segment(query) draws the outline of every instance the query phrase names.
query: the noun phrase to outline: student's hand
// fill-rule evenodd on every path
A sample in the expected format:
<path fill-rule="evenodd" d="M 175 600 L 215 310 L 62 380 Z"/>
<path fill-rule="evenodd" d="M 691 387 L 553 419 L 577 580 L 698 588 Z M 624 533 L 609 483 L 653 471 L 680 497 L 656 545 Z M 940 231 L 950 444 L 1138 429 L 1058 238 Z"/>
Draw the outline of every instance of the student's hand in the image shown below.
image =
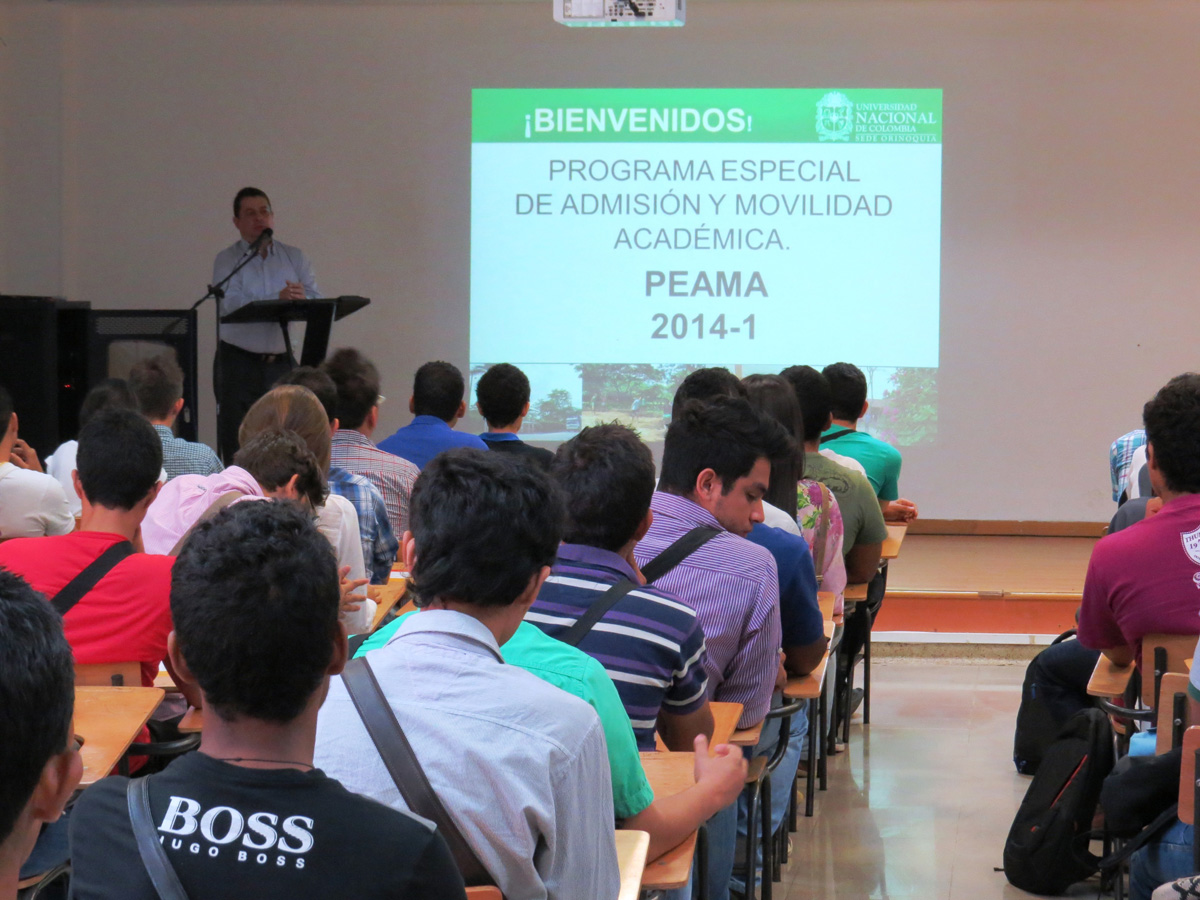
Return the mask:
<path fill-rule="evenodd" d="M 783 690 L 786 685 L 788 678 L 788 674 L 785 667 L 786 657 L 785 653 L 781 649 L 779 664 L 775 686 L 776 690 Z"/>
<path fill-rule="evenodd" d="M 694 773 L 697 784 L 705 787 L 712 792 L 715 810 L 723 809 L 735 802 L 744 788 L 748 765 L 741 748 L 727 744 L 714 746 L 710 755 L 707 736 L 700 734 L 694 740 L 695 758 Z"/>
<path fill-rule="evenodd" d="M 303 285 L 298 282 L 287 281 L 285 287 L 280 291 L 278 296 L 280 300 L 301 300 L 306 299 L 306 294 Z"/>
<path fill-rule="evenodd" d="M 39 461 L 35 450 L 23 440 L 18 438 L 13 445 L 10 461 L 16 467 L 35 471 L 41 473 L 43 469 Z"/>
<path fill-rule="evenodd" d="M 353 592 L 368 583 L 368 579 L 348 579 L 350 566 L 342 566 L 339 571 L 339 585 L 341 596 L 340 608 L 343 613 L 355 612 L 360 608 L 365 596 Z"/>
<path fill-rule="evenodd" d="M 904 524 L 910 522 L 918 517 L 918 511 L 915 503 L 903 498 L 887 502 L 883 509 L 883 514 L 886 521 Z"/>
<path fill-rule="evenodd" d="M 1148 519 L 1158 513 L 1163 508 L 1163 500 L 1158 497 L 1152 497 L 1147 501 L 1144 518 Z"/>

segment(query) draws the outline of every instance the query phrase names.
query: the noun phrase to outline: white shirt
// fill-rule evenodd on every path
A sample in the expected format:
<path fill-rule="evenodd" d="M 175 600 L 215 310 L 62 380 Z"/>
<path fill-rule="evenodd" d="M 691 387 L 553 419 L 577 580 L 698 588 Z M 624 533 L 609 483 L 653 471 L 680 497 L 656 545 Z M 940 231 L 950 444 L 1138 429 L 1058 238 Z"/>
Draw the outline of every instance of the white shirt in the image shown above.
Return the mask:
<path fill-rule="evenodd" d="M 0 539 L 68 534 L 74 530 L 75 520 L 61 485 L 50 475 L 17 467 L 8 461 L 0 465 Z"/>
<path fill-rule="evenodd" d="M 866 471 L 862 464 L 857 460 L 853 458 L 839 454 L 828 448 L 822 448 L 818 452 L 828 459 L 846 468 L 856 471 L 866 477 Z"/>
<path fill-rule="evenodd" d="M 621 882 L 616 859 L 611 781 L 603 728 L 591 706 L 516 666 L 505 664 L 492 633 L 475 618 L 450 610 L 426 610 L 408 617 L 388 642 L 366 656 L 435 793 L 505 896 L 518 900 L 616 900 Z M 314 764 L 349 789 L 403 811 L 408 809 L 364 727 L 340 677 L 334 677 L 318 719 Z"/>
<path fill-rule="evenodd" d="M 789 516 L 782 510 L 768 503 L 764 499 L 763 503 L 764 515 L 764 524 L 770 527 L 781 529 L 798 536 L 802 536 L 800 528 L 795 519 Z"/>
<path fill-rule="evenodd" d="M 347 578 L 354 580 L 367 578 L 357 514 L 352 503 L 344 497 L 331 493 L 317 513 L 317 528 L 329 541 L 335 552 L 339 569 L 346 566 L 351 567 Z M 365 598 L 357 612 L 342 615 L 342 622 L 349 634 L 357 634 L 370 630 L 376 607 L 375 602 Z M 365 596 L 365 586 L 355 593 Z"/>
<path fill-rule="evenodd" d="M 1129 475 L 1125 490 L 1128 500 L 1136 499 L 1142 496 L 1140 488 L 1140 473 L 1142 468 L 1148 464 L 1148 459 L 1145 444 L 1133 452 L 1129 467 Z"/>

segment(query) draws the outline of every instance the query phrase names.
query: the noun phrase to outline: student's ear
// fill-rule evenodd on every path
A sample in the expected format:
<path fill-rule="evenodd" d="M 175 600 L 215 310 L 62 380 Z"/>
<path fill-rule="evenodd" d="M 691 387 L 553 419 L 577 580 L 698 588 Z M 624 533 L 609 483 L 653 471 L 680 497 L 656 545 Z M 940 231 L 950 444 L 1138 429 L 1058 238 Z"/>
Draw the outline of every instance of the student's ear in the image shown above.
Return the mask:
<path fill-rule="evenodd" d="M 863 418 L 866 414 L 869 407 L 869 403 L 865 400 L 858 418 Z"/>
<path fill-rule="evenodd" d="M 522 408 L 519 418 L 523 418 L 527 416 L 530 410 L 530 402 L 526 401 Z"/>
<path fill-rule="evenodd" d="M 72 470 L 71 477 L 72 475 L 72 482 L 74 490 L 78 498 L 82 501 L 86 499 L 82 487 L 77 470 Z"/>
<path fill-rule="evenodd" d="M 175 632 L 172 630 L 168 636 L 168 657 L 175 675 L 179 679 L 191 685 L 196 685 L 195 677 L 191 672 L 183 655 L 178 646 Z"/>
<path fill-rule="evenodd" d="M 415 398 L 410 396 L 409 402 L 408 404 L 409 412 L 415 414 Z"/>
<path fill-rule="evenodd" d="M 19 428 L 19 420 L 16 412 L 14 411 L 11 415 L 7 435 L 17 436 Z"/>
<path fill-rule="evenodd" d="M 69 739 L 69 746 L 67 750 L 50 758 L 43 769 L 29 801 L 29 809 L 33 819 L 44 822 L 52 822 L 58 819 L 81 779 L 83 774 L 83 763 L 72 734 Z"/>
<path fill-rule="evenodd" d="M 171 412 L 171 417 L 174 418 L 180 415 L 184 406 L 184 398 L 180 397 L 174 402 Z"/>
<path fill-rule="evenodd" d="M 477 402 L 474 406 L 474 407 L 481 417 L 483 416 L 483 412 L 481 408 L 479 403 Z"/>
<path fill-rule="evenodd" d="M 654 524 L 654 510 L 648 509 L 642 519 L 638 524 L 637 530 L 633 534 L 634 543 L 636 543 L 646 536 L 650 530 L 650 526 Z"/>
<path fill-rule="evenodd" d="M 344 629 L 339 625 L 335 630 L 336 634 L 334 644 L 333 653 L 329 665 L 326 670 L 326 676 L 336 676 L 343 671 L 349 659 L 348 637 Z"/>
<path fill-rule="evenodd" d="M 364 421 L 364 425 L 368 430 L 372 431 L 377 427 L 379 414 L 379 409 L 378 405 L 373 405 L 367 415 Z"/>
<path fill-rule="evenodd" d="M 697 498 L 710 501 L 720 495 L 723 489 L 723 484 L 714 469 L 706 468 L 698 474 L 695 487 L 695 494 Z"/>
<path fill-rule="evenodd" d="M 539 571 L 532 575 L 525 589 L 515 602 L 515 606 L 520 607 L 523 619 L 525 613 L 535 601 L 542 586 L 552 571 L 549 566 L 543 566 Z"/>
<path fill-rule="evenodd" d="M 406 570 L 411 573 L 414 567 L 416 559 L 415 548 L 415 539 L 411 531 L 405 531 L 401 540 L 401 545 L 402 561 Z"/>
<path fill-rule="evenodd" d="M 331 422 L 330 430 L 331 428 L 331 436 L 337 433 L 340 428 L 340 419 L 335 416 Z"/>
<path fill-rule="evenodd" d="M 141 504 L 145 510 L 153 503 L 162 487 L 164 483 L 156 480 L 154 484 L 141 501 Z M 81 487 L 77 486 L 77 491 L 81 491 Z M 79 494 L 82 498 L 82 493 Z"/>
<path fill-rule="evenodd" d="M 281 495 L 290 500 L 299 500 L 301 496 L 297 486 L 299 474 L 295 472 L 281 490 Z"/>
<path fill-rule="evenodd" d="M 466 412 L 466 402 L 464 399 L 460 404 L 457 412 L 455 417 L 457 421 L 457 419 L 461 419 L 465 416 Z"/>

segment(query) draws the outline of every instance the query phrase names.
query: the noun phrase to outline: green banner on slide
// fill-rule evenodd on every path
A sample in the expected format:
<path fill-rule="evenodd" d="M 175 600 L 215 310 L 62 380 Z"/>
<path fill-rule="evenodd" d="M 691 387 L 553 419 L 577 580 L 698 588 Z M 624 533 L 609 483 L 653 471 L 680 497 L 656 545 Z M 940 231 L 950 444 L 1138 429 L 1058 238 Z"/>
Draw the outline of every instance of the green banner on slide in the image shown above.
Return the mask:
<path fill-rule="evenodd" d="M 939 144 L 942 139 L 942 90 L 934 89 L 601 89 L 475 89 L 472 98 L 472 141 L 494 143 L 549 142 L 612 143 L 651 142 L 672 143 L 812 143 Z"/>

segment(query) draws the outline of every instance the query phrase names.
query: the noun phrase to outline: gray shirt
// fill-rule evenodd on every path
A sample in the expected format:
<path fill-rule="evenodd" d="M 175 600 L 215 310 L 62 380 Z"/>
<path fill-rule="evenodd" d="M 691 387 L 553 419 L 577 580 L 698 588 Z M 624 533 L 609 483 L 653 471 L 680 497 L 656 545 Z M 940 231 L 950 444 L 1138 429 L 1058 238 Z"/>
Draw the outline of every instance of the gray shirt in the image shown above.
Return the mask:
<path fill-rule="evenodd" d="M 516 666 L 505 665 L 492 633 L 473 617 L 447 610 L 427 610 L 409 617 L 386 644 L 367 657 L 435 792 L 505 896 L 525 900 L 590 898 L 613 900 L 619 891 L 610 772 L 601 722 L 590 705 Z M 339 677 L 333 679 L 318 721 L 315 764 L 348 788 L 400 810 L 408 810 L 370 739 Z"/>

